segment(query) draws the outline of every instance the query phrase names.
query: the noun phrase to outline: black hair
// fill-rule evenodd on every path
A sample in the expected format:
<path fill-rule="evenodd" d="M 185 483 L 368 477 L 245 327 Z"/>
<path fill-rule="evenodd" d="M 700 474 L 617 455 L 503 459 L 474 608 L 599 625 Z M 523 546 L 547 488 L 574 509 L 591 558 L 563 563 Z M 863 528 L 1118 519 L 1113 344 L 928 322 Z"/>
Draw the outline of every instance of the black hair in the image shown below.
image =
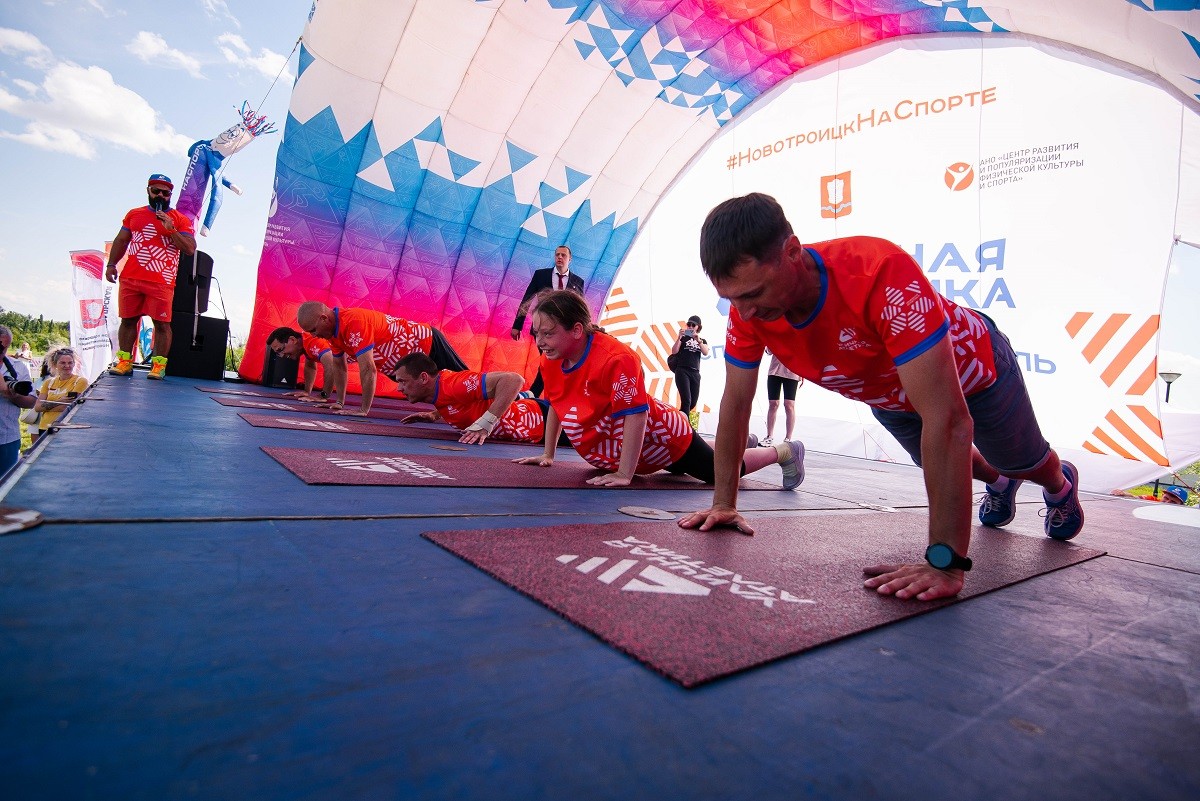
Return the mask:
<path fill-rule="evenodd" d="M 773 197 L 760 193 L 752 193 L 745 196 L 726 200 L 710 211 L 702 225 L 700 243 L 701 266 L 711 281 L 729 277 L 740 263 L 750 259 L 760 262 L 769 261 L 776 256 L 793 231 L 780 205 Z"/>

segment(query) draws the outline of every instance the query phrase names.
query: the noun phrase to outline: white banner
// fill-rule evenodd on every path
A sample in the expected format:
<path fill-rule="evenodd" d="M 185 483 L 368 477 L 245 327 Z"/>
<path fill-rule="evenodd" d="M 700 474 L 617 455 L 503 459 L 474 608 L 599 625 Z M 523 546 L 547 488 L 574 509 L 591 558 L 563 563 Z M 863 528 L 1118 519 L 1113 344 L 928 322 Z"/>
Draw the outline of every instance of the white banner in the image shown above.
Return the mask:
<path fill-rule="evenodd" d="M 759 191 L 780 200 L 802 243 L 853 235 L 881 235 L 914 255 L 936 288 L 954 302 L 990 315 L 1014 343 L 1044 432 L 1059 453 L 1079 465 L 1084 489 L 1104 491 L 1165 472 L 1169 461 L 1162 430 L 1156 356 L 1164 286 L 1171 255 L 1182 183 L 1194 187 L 1200 177 L 1179 154 L 1184 119 L 1197 116 L 1171 93 L 1108 65 L 1047 45 L 952 38 L 887 43 L 810 70 L 763 101 L 761 107 L 718 137 L 663 199 L 632 249 L 617 281 L 632 318 L 651 324 L 701 315 L 710 344 L 722 345 L 726 311 L 699 267 L 698 232 L 707 210 L 728 197 Z M 864 407 L 808 383 L 797 397 L 798 435 L 814 450 L 885 460 L 909 461 Z M 716 348 L 702 364 L 701 403 L 715 413 L 724 383 L 723 354 Z M 764 433 L 765 393 L 759 389 L 752 430 Z M 702 415 L 703 430 L 715 431 L 715 414 Z M 1170 454 L 1200 450 L 1183 443 Z"/>
<path fill-rule="evenodd" d="M 99 250 L 71 251 L 73 301 L 70 324 L 71 343 L 77 354 L 76 370 L 92 383 L 112 361 L 113 349 L 110 317 L 115 323 L 115 284 L 104 282 L 105 255 Z"/>

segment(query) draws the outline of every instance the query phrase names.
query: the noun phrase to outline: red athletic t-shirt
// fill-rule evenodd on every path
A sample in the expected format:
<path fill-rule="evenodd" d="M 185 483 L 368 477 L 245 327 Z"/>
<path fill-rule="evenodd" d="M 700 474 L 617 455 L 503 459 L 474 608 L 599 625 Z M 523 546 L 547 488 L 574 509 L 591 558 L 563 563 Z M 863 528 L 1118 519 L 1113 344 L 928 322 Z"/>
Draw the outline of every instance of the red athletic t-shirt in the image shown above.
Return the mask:
<path fill-rule="evenodd" d="M 821 292 L 817 307 L 808 319 L 794 326 L 784 318 L 768 322 L 744 319 L 731 308 L 724 355 L 729 363 L 746 368 L 757 368 L 766 347 L 791 371 L 830 390 L 872 406 L 891 410 L 914 411 L 901 385 L 896 368 L 918 356 L 949 334 L 964 396 L 989 387 L 996 378 L 989 331 L 982 317 L 938 295 L 912 257 L 889 241 L 867 237 L 850 237 L 810 245 L 807 249 L 816 261 L 821 281 Z"/>
<path fill-rule="evenodd" d="M 590 336 L 588 346 L 579 362 L 567 370 L 563 370 L 562 361 L 542 357 L 541 370 L 545 386 L 544 395 L 560 419 L 563 429 L 576 451 L 592 465 L 613 472 L 619 468 L 625 417 L 631 414 L 648 411 L 646 431 L 636 472 L 640 474 L 656 472 L 678 461 L 688 449 L 693 433 L 687 418 L 683 413 L 649 396 L 646 391 L 642 363 L 631 349 L 608 334 L 597 332 Z"/>
<path fill-rule="evenodd" d="M 174 286 L 178 269 L 180 251 L 163 230 L 154 211 L 148 205 L 129 210 L 123 219 L 122 228 L 130 232 L 130 241 L 125 253 L 126 259 L 121 272 L 121 279 L 134 279 Z M 186 216 L 174 209 L 170 209 L 166 212 L 177 230 L 188 235 L 193 233 L 192 223 Z"/>
<path fill-rule="evenodd" d="M 432 345 L 432 329 L 427 326 L 380 312 L 361 308 L 335 309 L 335 325 L 330 344 L 334 357 L 346 354 L 357 359 L 369 350 L 378 370 L 387 375 L 391 374 L 399 360 L 410 353 L 419 351 L 429 355 Z"/>
<path fill-rule="evenodd" d="M 437 376 L 433 403 L 444 420 L 460 430 L 470 427 L 482 414 L 490 409 L 494 400 L 487 397 L 487 374 L 473 371 L 459 371 L 441 370 Z M 488 438 L 500 440 L 535 443 L 541 442 L 544 436 L 544 415 L 538 402 L 532 399 L 517 398 L 500 417 Z"/>
<path fill-rule="evenodd" d="M 319 363 L 322 355 L 326 352 L 331 352 L 331 346 L 329 341 L 306 332 L 302 332 L 302 345 L 305 356 L 314 363 Z"/>

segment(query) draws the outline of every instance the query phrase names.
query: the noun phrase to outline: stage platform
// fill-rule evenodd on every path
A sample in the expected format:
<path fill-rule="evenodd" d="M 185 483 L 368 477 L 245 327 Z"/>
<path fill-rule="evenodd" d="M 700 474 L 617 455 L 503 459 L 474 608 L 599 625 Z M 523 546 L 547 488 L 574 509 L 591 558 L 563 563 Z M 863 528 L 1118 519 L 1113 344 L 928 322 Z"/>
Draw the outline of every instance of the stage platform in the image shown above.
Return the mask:
<path fill-rule="evenodd" d="M 508 799 L 955 799 L 1194 799 L 1200 789 L 1200 509 L 1159 520 L 1153 505 L 1105 496 L 1085 496 L 1087 523 L 1076 543 L 1106 555 L 687 690 L 419 535 L 431 531 L 630 523 L 618 506 L 652 507 L 682 514 L 709 500 L 701 491 L 425 488 L 304 484 L 260 449 L 265 446 L 375 452 L 388 457 L 445 452 L 447 442 L 256 427 L 199 391 L 194 380 L 149 381 L 138 371 L 132 378 L 102 377 L 68 419 L 71 426 L 51 435 L 3 485 L 3 506 L 38 510 L 42 525 L 0 537 L 0 795 L 6 801 L 69 799 L 443 799 L 454 801 Z M 790 516 L 815 532 L 868 514 L 876 526 L 907 525 L 926 510 L 922 480 L 916 468 L 810 453 L 800 492 L 745 492 L 741 503 L 750 518 Z M 1040 536 L 1042 504 L 1036 488 L 1025 487 L 1010 536 Z M 488 444 L 487 456 L 528 456 L 526 446 Z M 754 477 L 779 481 L 776 466 Z"/>

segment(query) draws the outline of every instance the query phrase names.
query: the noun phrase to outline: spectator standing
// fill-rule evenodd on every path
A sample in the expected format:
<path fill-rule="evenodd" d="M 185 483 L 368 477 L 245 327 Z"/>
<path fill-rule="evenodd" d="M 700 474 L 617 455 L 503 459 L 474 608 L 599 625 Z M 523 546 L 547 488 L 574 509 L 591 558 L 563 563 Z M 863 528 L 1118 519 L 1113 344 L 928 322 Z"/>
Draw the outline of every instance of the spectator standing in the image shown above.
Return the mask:
<path fill-rule="evenodd" d="M 124 217 L 121 228 L 113 241 L 105 276 L 110 283 L 117 281 L 117 264 L 123 256 L 128 256 L 122 271 L 118 299 L 119 326 L 117 360 L 109 372 L 114 375 L 127 376 L 133 374 L 132 357 L 140 318 L 144 315 L 151 317 L 154 330 L 152 368 L 147 378 L 164 380 L 172 336 L 171 324 L 173 296 L 181 253 L 191 256 L 197 250 L 191 221 L 179 211 L 169 207 L 174 185 L 166 175 L 152 173 L 147 184 L 148 205 L 132 209 Z"/>
<path fill-rule="evenodd" d="M 705 339 L 699 336 L 702 327 L 700 316 L 692 315 L 687 321 L 685 328 L 680 330 L 679 335 L 671 350 L 673 364 L 672 368 L 676 381 L 676 386 L 680 396 L 680 408 L 688 417 L 692 430 L 698 430 L 699 424 L 698 400 L 700 384 L 700 358 L 710 354 L 710 347 Z"/>
<path fill-rule="evenodd" d="M 22 360 L 8 356 L 8 350 L 12 342 L 12 331 L 6 326 L 0 324 L 0 477 L 18 463 L 21 439 L 19 418 L 23 410 L 32 409 L 37 400 L 32 391 L 29 369 Z"/>
<path fill-rule="evenodd" d="M 785 440 L 791 440 L 794 432 L 795 414 L 795 399 L 798 387 L 802 381 L 797 374 L 787 369 L 772 352 L 768 373 L 767 385 L 768 395 L 768 408 L 766 422 L 766 437 L 762 440 L 761 445 L 773 445 L 773 432 L 782 395 L 782 401 L 785 413 Z"/>

